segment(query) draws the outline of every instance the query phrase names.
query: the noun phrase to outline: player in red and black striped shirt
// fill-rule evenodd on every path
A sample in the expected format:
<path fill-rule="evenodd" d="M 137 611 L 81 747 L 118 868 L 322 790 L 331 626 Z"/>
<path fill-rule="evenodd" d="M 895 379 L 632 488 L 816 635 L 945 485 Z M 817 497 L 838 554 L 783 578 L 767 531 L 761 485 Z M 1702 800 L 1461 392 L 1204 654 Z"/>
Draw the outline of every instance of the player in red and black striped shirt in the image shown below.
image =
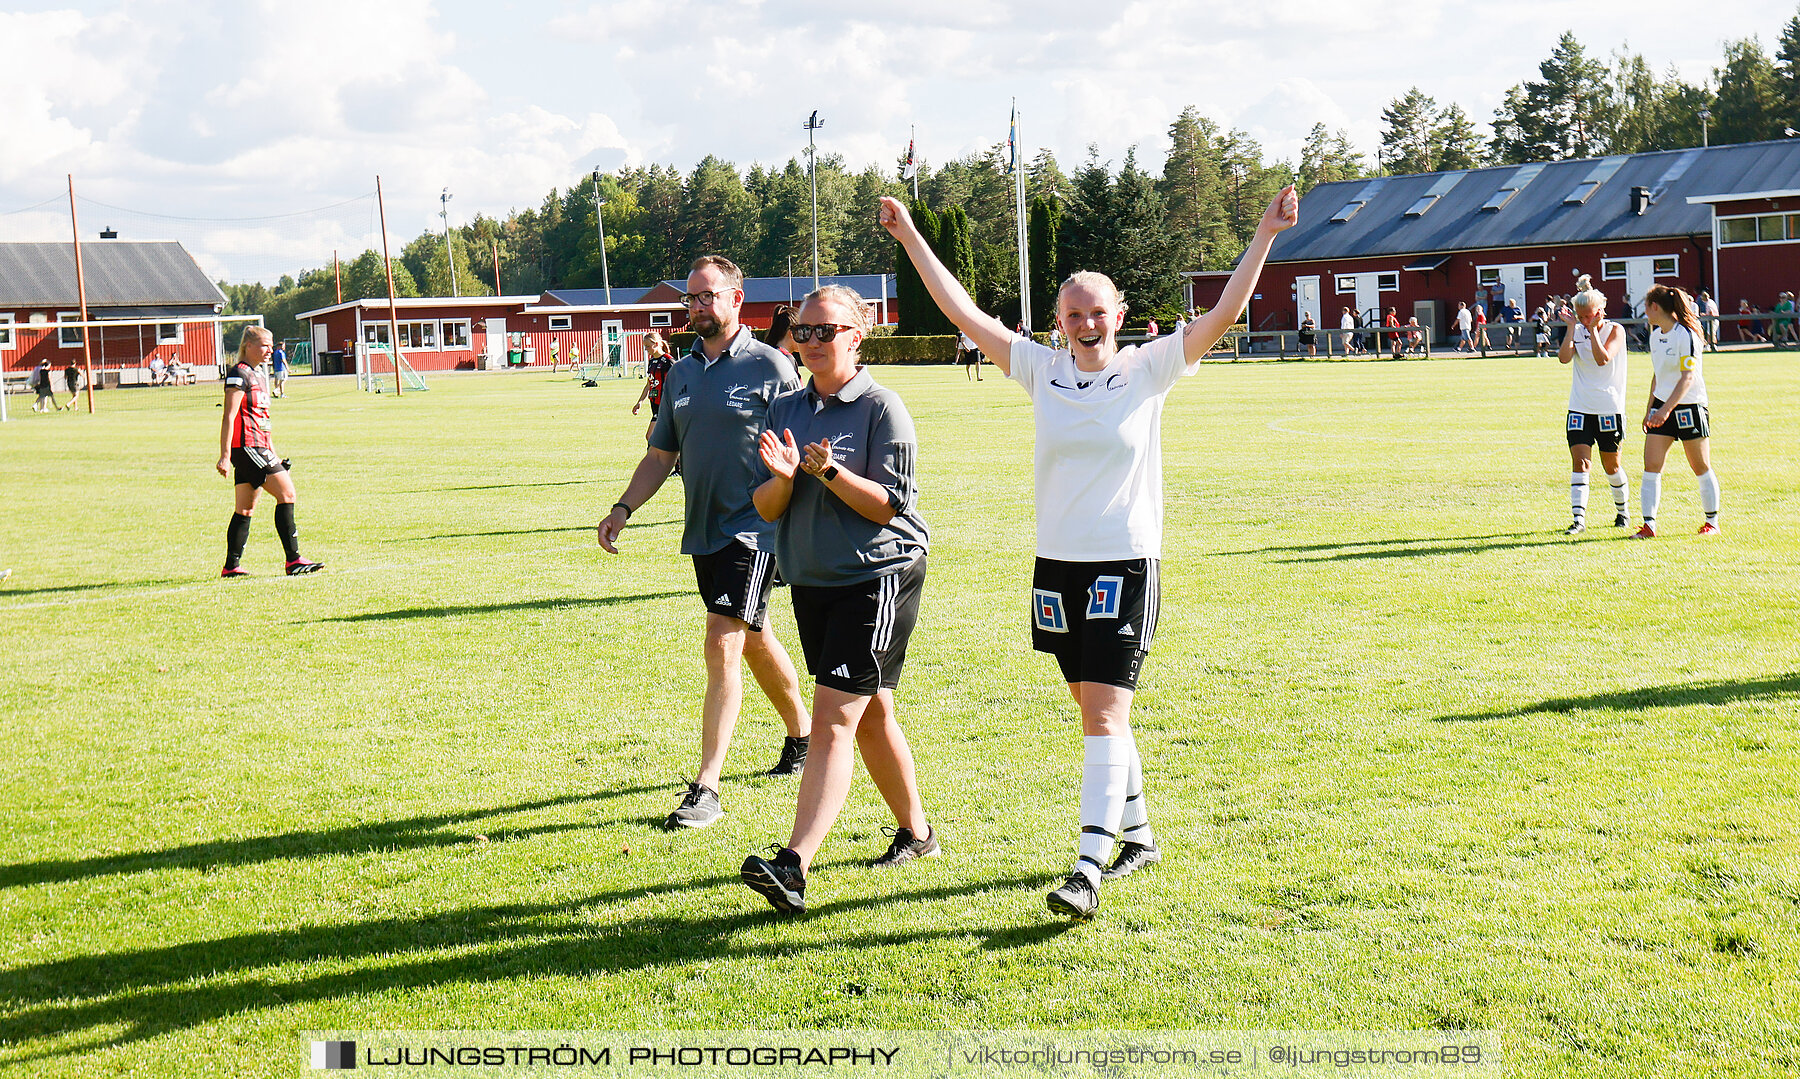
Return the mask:
<path fill-rule="evenodd" d="M 251 519 L 260 491 L 267 490 L 276 498 L 276 526 L 286 554 L 285 573 L 295 575 L 314 572 L 325 567 L 300 556 L 295 518 L 296 491 L 285 460 L 281 459 L 272 446 L 269 413 L 270 390 L 267 376 L 261 369 L 273 351 L 272 333 L 261 327 L 249 327 L 244 333 L 236 361 L 226 376 L 219 458 L 215 466 L 220 476 L 233 475 L 235 486 L 235 510 L 227 532 L 227 558 L 220 577 L 229 578 L 249 576 L 239 565 L 249 535 Z"/>

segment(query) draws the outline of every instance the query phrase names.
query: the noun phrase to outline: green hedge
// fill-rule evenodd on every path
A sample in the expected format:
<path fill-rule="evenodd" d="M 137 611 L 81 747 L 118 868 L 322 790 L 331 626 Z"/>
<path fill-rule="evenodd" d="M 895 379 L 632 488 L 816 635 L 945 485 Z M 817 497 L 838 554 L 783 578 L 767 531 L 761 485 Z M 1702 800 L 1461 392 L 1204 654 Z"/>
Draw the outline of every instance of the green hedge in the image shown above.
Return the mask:
<path fill-rule="evenodd" d="M 891 336 L 866 338 L 859 351 L 863 362 L 876 365 L 952 363 L 955 359 L 955 335 L 937 336 Z"/>

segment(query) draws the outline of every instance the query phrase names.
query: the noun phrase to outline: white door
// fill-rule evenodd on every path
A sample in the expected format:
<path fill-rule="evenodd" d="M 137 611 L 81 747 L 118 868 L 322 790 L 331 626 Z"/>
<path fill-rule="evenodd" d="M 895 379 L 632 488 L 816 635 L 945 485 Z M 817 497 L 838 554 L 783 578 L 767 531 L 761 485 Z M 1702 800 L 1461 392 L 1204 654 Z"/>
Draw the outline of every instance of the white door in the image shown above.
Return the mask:
<path fill-rule="evenodd" d="M 312 358 L 312 372 L 316 374 L 321 373 L 323 369 L 320 358 L 324 352 L 329 349 L 327 327 L 322 323 L 313 323 L 311 330 Z"/>
<path fill-rule="evenodd" d="M 1379 325 L 1381 319 L 1379 288 L 1379 273 L 1365 273 L 1356 275 L 1356 310 L 1367 323 Z"/>
<path fill-rule="evenodd" d="M 505 352 L 507 347 L 505 323 L 504 318 L 486 318 L 485 323 L 485 360 L 490 367 L 504 367 L 506 360 Z"/>
<path fill-rule="evenodd" d="M 603 363 L 607 366 L 619 367 L 623 366 L 624 343 L 625 339 L 621 320 L 604 320 L 602 324 L 602 333 L 605 350 Z"/>
<path fill-rule="evenodd" d="M 1524 267 L 1521 263 L 1499 267 L 1499 281 L 1504 290 L 1502 304 L 1516 298 L 1522 311 L 1526 310 Z M 1488 312 L 1490 322 L 1499 321 L 1503 311 L 1496 307 Z"/>
<path fill-rule="evenodd" d="M 1654 285 L 1654 257 L 1641 257 L 1626 260 L 1626 275 L 1627 297 L 1632 309 L 1628 317 L 1641 317 L 1643 312 L 1643 303 L 1648 290 Z"/>
<path fill-rule="evenodd" d="M 1297 308 L 1296 327 L 1300 325 L 1309 314 L 1316 326 L 1320 324 L 1320 277 L 1316 275 L 1295 278 Z"/>

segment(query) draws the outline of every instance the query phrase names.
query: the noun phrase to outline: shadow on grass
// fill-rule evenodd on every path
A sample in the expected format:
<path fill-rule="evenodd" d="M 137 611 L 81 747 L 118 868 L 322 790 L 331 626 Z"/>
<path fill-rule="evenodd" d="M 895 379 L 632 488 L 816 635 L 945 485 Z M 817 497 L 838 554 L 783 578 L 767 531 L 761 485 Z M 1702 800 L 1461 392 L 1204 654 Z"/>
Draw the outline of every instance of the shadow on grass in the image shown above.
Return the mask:
<path fill-rule="evenodd" d="M 590 480 L 573 480 L 571 481 L 552 481 L 461 486 L 413 490 L 401 493 L 430 493 L 464 491 L 470 491 L 579 485 L 595 482 Z"/>
<path fill-rule="evenodd" d="M 62 1056 L 148 1039 L 259 1009 L 453 984 L 505 981 L 551 975 L 588 978 L 651 968 L 779 957 L 786 963 L 817 949 L 903 947 L 927 940 L 982 940 L 984 947 L 1018 947 L 1039 943 L 1067 930 L 1068 924 L 829 933 L 821 940 L 771 944 L 769 928 L 783 920 L 756 900 L 748 912 L 735 901 L 712 913 L 694 910 L 691 898 L 658 913 L 611 924 L 594 921 L 591 910 L 648 897 L 709 890 L 739 883 L 733 874 L 597 893 L 564 902 L 499 904 L 428 915 L 303 927 L 21 965 L 0 971 L 0 1044 L 9 1047 L 11 1062 Z M 837 918 L 865 908 L 945 900 L 987 891 L 1042 885 L 1047 877 L 1032 875 L 829 901 L 805 916 L 804 924 Z M 23 1042 L 120 1027 L 77 1045 L 19 1053 Z"/>
<path fill-rule="evenodd" d="M 291 623 L 298 625 L 303 624 L 433 618 L 487 614 L 510 611 L 543 610 L 567 607 L 601 607 L 633 602 L 648 601 L 689 596 L 692 592 L 664 592 L 628 596 L 568 597 L 483 605 L 419 607 L 332 617 Z"/>
<path fill-rule="evenodd" d="M 75 585 L 49 586 L 37 588 L 22 588 L 0 584 L 0 597 L 11 596 L 36 596 L 91 591 L 116 588 L 158 586 L 187 583 L 187 579 L 149 579 L 145 580 L 117 581 Z"/>
<path fill-rule="evenodd" d="M 525 535 L 574 533 L 595 533 L 598 521 L 593 524 L 576 526 L 441 534 L 422 537 L 411 537 L 414 541 Z M 632 530 L 662 527 L 680 522 L 673 520 L 651 521 L 631 525 Z"/>
<path fill-rule="evenodd" d="M 477 841 L 477 832 L 446 831 L 450 826 L 554 807 L 674 789 L 673 783 L 661 783 L 443 814 L 420 816 L 394 821 L 352 825 L 330 830 L 290 832 L 278 835 L 201 842 L 180 847 L 65 860 L 51 860 L 0 866 L 0 889 L 164 869 L 196 869 L 360 852 L 376 849 L 410 849 L 457 846 Z M 508 838 L 590 827 L 585 824 L 563 824 L 503 831 Z"/>
<path fill-rule="evenodd" d="M 1336 553 L 1278 558 L 1272 561 L 1287 564 L 1321 563 L 1362 560 L 1408 558 L 1450 554 L 1472 554 L 1493 551 L 1567 544 L 1571 541 L 1560 532 L 1549 534 L 1538 534 L 1534 538 L 1484 537 L 1477 541 L 1453 540 L 1449 542 L 1411 541 L 1415 546 L 1383 546 L 1365 550 L 1340 550 Z M 1371 545 L 1343 545 L 1349 547 Z"/>
<path fill-rule="evenodd" d="M 1647 687 L 1574 697 L 1547 699 L 1513 709 L 1440 716 L 1434 721 L 1443 723 L 1472 722 L 1516 718 L 1543 713 L 1564 713 L 1590 709 L 1640 710 L 1653 708 L 1724 704 L 1737 701 L 1800 696 L 1800 671 L 1783 675 L 1747 681 L 1710 681 Z"/>
<path fill-rule="evenodd" d="M 1470 543 L 1487 540 L 1522 540 L 1538 534 L 1532 533 L 1517 532 L 1468 536 L 1414 537 L 1334 543 L 1271 546 L 1237 551 L 1212 552 L 1212 557 L 1235 557 L 1261 554 L 1343 552 L 1372 548 L 1389 548 L 1420 544 L 1451 544 Z"/>

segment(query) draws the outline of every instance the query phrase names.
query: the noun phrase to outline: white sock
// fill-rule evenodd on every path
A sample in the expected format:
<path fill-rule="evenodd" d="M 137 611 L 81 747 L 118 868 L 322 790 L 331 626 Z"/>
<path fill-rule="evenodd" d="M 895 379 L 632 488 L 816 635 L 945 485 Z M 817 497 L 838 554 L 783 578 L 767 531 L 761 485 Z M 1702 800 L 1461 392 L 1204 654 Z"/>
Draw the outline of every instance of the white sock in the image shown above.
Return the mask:
<path fill-rule="evenodd" d="M 1697 478 L 1701 504 L 1707 523 L 1716 525 L 1720 507 L 1720 490 L 1715 470 L 1710 470 Z"/>
<path fill-rule="evenodd" d="M 1647 471 L 1642 476 L 1640 498 L 1641 516 L 1644 524 L 1653 527 L 1657 514 L 1660 498 L 1661 474 Z"/>
<path fill-rule="evenodd" d="M 1585 520 L 1589 494 L 1589 477 L 1587 472 L 1572 472 L 1570 484 L 1571 505 L 1573 517 L 1576 522 L 1581 522 Z"/>
<path fill-rule="evenodd" d="M 1143 795 L 1143 782 L 1141 759 L 1132 736 L 1130 762 L 1126 790 L 1126 799 L 1121 820 L 1121 840 L 1149 847 L 1155 847 L 1154 837 L 1148 819 L 1147 804 Z"/>
<path fill-rule="evenodd" d="M 1629 501 L 1629 488 L 1628 479 L 1622 468 L 1618 472 L 1610 474 L 1607 477 L 1611 486 L 1616 512 L 1621 515 L 1626 514 Z"/>
<path fill-rule="evenodd" d="M 1079 819 L 1081 826 L 1075 870 L 1088 876 L 1091 882 L 1097 885 L 1120 828 L 1124 809 L 1133 743 L 1129 736 L 1084 736 L 1084 767 Z"/>

